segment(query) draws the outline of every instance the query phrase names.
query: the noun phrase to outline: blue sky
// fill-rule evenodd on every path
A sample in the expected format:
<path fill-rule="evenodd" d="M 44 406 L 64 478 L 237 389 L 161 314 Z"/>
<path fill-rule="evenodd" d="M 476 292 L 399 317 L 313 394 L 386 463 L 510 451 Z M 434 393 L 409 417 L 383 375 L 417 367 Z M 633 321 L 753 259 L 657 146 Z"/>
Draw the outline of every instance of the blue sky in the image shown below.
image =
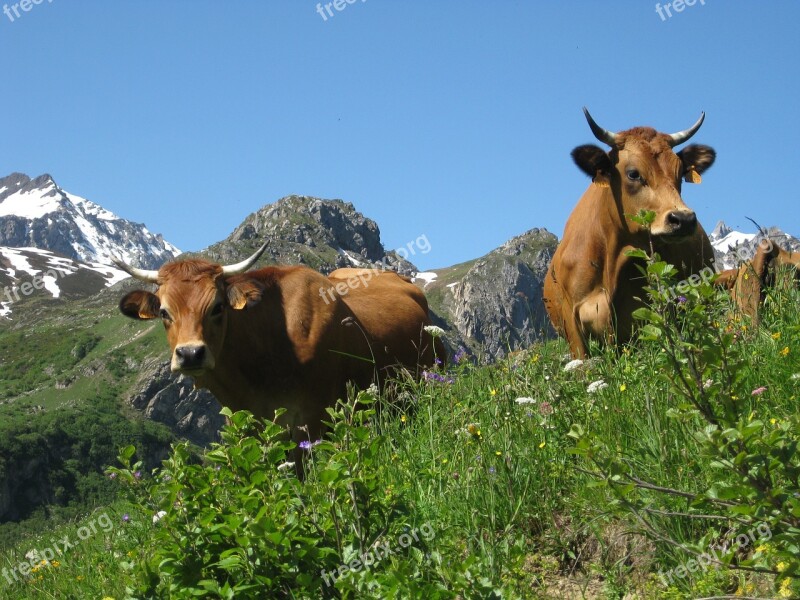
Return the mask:
<path fill-rule="evenodd" d="M 719 157 L 700 185 L 685 185 L 683 195 L 709 232 L 719 219 L 745 231 L 755 231 L 745 216 L 800 236 L 796 172 L 800 86 L 800 1 L 699 0 L 662 20 L 650 0 L 577 1 L 359 0 L 324 20 L 311 0 L 188 1 L 44 0 L 12 20 L 0 12 L 0 54 L 3 58 L 1 176 L 17 170 L 34 176 L 48 171 L 64 189 L 99 203 L 123 217 L 143 223 L 184 250 L 197 250 L 226 237 L 249 213 L 290 193 L 344 199 L 379 223 L 386 248 L 403 247 L 424 233 L 432 251 L 410 257 L 421 269 L 441 267 L 477 257 L 532 227 L 544 227 L 560 236 L 567 217 L 589 182 L 568 156 L 573 147 L 594 141 L 580 109 L 586 105 L 601 125 L 614 131 L 645 124 L 669 132 L 689 127 L 704 110 L 707 120 L 693 141 L 714 146 Z"/>

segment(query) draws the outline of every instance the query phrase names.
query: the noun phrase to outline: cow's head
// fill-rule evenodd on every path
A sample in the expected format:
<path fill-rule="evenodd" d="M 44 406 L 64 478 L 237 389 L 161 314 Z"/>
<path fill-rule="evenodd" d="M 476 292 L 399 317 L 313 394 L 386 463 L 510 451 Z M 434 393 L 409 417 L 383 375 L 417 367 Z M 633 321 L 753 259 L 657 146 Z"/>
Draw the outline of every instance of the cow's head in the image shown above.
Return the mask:
<path fill-rule="evenodd" d="M 193 259 L 168 263 L 156 271 L 144 270 L 129 266 L 120 260 L 114 259 L 115 264 L 133 277 L 159 286 L 155 293 L 139 290 L 128 293 L 119 303 L 122 314 L 135 319 L 162 319 L 172 351 L 171 370 L 192 375 L 199 375 L 214 368 L 225 336 L 229 311 L 243 309 L 260 302 L 264 288 L 258 281 L 251 278 L 227 278 L 247 270 L 255 263 L 266 248 L 266 243 L 254 254 L 240 263 L 224 266 L 203 260 Z"/>
<path fill-rule="evenodd" d="M 617 133 L 600 128 L 584 107 L 585 115 L 595 137 L 612 148 L 608 153 L 596 145 L 579 146 L 573 150 L 572 156 L 578 167 L 590 176 L 597 185 L 611 188 L 615 202 L 628 231 L 640 232 L 642 227 L 628 218 L 643 209 L 655 212 L 656 217 L 650 229 L 652 234 L 666 241 L 679 240 L 697 232 L 697 219 L 695 214 L 683 201 L 680 194 L 682 180 L 699 184 L 701 174 L 713 164 L 716 155 L 712 147 L 701 145 L 689 145 L 676 154 L 672 148 L 687 141 L 699 130 L 704 118 L 704 112 L 691 128 L 674 134 L 665 134 L 648 127 L 638 127 Z"/>

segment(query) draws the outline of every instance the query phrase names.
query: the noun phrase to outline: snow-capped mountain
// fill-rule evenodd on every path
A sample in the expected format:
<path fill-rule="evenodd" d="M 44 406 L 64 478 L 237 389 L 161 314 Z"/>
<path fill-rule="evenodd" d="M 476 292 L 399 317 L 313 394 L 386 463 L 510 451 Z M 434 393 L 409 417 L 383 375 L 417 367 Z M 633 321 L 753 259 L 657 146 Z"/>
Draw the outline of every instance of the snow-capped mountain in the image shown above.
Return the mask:
<path fill-rule="evenodd" d="M 742 261 L 752 258 L 760 241 L 766 237 L 773 243 L 789 251 L 800 251 L 800 239 L 786 233 L 777 227 L 769 227 L 762 232 L 754 233 L 744 233 L 731 229 L 723 221 L 719 221 L 709 237 L 714 249 L 718 266 L 722 269 L 729 269 L 738 266 Z"/>
<path fill-rule="evenodd" d="M 164 240 L 160 234 L 152 234 L 144 226 L 121 218 L 90 201 L 67 192 L 60 188 L 48 173 L 32 179 L 23 174 L 15 173 L 0 179 L 0 246 L 50 250 L 67 257 L 89 263 L 96 262 L 108 264 L 112 256 L 117 256 L 130 263 L 145 268 L 157 268 L 180 253 L 176 247 Z"/>

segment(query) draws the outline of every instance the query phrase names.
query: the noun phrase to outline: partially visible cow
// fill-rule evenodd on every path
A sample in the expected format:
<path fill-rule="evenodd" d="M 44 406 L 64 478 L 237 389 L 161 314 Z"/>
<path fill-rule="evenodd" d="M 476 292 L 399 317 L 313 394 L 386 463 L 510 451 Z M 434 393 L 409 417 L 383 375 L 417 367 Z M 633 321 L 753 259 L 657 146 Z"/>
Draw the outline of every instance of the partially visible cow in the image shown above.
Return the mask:
<path fill-rule="evenodd" d="M 753 325 L 757 325 L 760 320 L 759 309 L 765 298 L 767 290 L 780 282 L 781 273 L 796 285 L 800 284 L 800 253 L 787 251 L 769 240 L 764 239 L 759 244 L 753 259 L 744 263 L 737 269 L 731 269 L 721 272 L 715 281 L 716 285 L 729 289 L 733 299 L 740 313 L 749 317 Z"/>
<path fill-rule="evenodd" d="M 648 127 L 638 127 L 617 133 L 599 127 L 584 107 L 585 116 L 595 137 L 612 148 L 608 152 L 594 145 L 578 146 L 572 153 L 575 164 L 593 180 L 567 221 L 563 237 L 553 257 L 544 283 L 544 298 L 547 311 L 556 330 L 567 339 L 572 355 L 577 358 L 586 356 L 588 339 L 595 339 L 603 343 L 624 343 L 630 340 L 633 330 L 633 312 L 645 298 L 642 276 L 637 268 L 641 261 L 626 256 L 626 251 L 636 249 L 654 250 L 679 270 L 678 278 L 683 279 L 713 265 L 714 253 L 707 236 L 692 210 L 687 207 L 680 196 L 682 180 L 699 184 L 701 174 L 713 164 L 716 152 L 708 146 L 690 145 L 676 154 L 672 148 L 689 140 L 702 125 L 704 113 L 690 129 L 667 135 Z M 655 219 L 649 229 L 632 220 L 642 209 L 655 212 Z"/>
<path fill-rule="evenodd" d="M 342 278 L 330 278 L 303 266 L 279 267 L 275 266 L 247 272 L 266 248 L 266 244 L 251 257 L 235 265 L 223 266 L 195 258 L 168 263 L 156 271 L 144 271 L 115 260 L 116 264 L 135 278 L 159 285 L 155 293 L 140 290 L 128 293 L 120 302 L 120 312 L 135 319 L 162 319 L 172 352 L 171 369 L 192 377 L 198 387 L 209 389 L 223 405 L 235 411 L 245 409 L 262 418 L 271 419 L 279 406 L 287 409 L 282 422 L 290 427 L 295 441 L 320 438 L 325 409 L 346 396 L 348 382 L 362 389 L 374 382 L 382 385 L 386 379 L 404 369 L 419 377 L 421 369 L 433 366 L 436 356 L 444 357 L 443 345 L 423 328 L 430 324 L 427 301 L 419 289 L 392 273 L 372 274 L 366 284 L 336 289 Z"/>

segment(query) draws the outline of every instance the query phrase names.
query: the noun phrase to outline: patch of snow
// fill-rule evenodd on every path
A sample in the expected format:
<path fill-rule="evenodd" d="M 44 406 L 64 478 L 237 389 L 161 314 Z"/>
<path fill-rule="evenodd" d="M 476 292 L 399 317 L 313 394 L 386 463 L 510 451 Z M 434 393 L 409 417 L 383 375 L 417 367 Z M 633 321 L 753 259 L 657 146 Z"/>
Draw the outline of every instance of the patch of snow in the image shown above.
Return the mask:
<path fill-rule="evenodd" d="M 425 283 L 423 287 L 427 287 L 431 283 L 435 281 L 438 277 L 438 274 L 434 272 L 417 272 L 412 278 L 412 282 L 416 282 L 418 279 L 424 281 Z"/>
<path fill-rule="evenodd" d="M 57 284 L 57 279 L 51 275 L 43 275 L 41 279 L 43 280 L 45 289 L 50 292 L 53 298 L 58 298 L 61 291 Z"/>
<path fill-rule="evenodd" d="M 21 249 L 7 247 L 3 247 L 0 251 L 9 261 L 14 269 L 14 273 L 8 273 L 12 277 L 16 277 L 16 271 L 22 271 L 31 275 L 34 275 L 39 273 L 28 261 L 26 257 L 19 251 L 25 249 Z"/>
<path fill-rule="evenodd" d="M 97 272 L 104 276 L 107 281 L 106 286 L 109 287 L 120 281 L 121 281 L 131 276 L 128 273 L 102 263 L 93 262 L 83 265 L 83 268 Z"/>
<path fill-rule="evenodd" d="M 452 288 L 459 284 L 457 283 L 459 282 L 453 282 L 455 283 L 447 284 L 446 288 Z"/>
<path fill-rule="evenodd" d="M 728 252 L 730 248 L 734 248 L 743 243 L 753 240 L 756 236 L 756 234 L 747 234 L 736 231 L 732 231 L 712 244 L 715 249 L 723 253 Z"/>
<path fill-rule="evenodd" d="M 31 219 L 36 219 L 58 210 L 61 205 L 59 195 L 49 196 L 44 194 L 42 189 L 37 189 L 30 192 L 17 192 L 10 195 L 0 203 L 0 216 L 7 216 L 11 215 Z"/>
<path fill-rule="evenodd" d="M 11 314 L 11 303 L 0 302 L 0 317 L 1 317 L 9 319 L 9 315 Z"/>

